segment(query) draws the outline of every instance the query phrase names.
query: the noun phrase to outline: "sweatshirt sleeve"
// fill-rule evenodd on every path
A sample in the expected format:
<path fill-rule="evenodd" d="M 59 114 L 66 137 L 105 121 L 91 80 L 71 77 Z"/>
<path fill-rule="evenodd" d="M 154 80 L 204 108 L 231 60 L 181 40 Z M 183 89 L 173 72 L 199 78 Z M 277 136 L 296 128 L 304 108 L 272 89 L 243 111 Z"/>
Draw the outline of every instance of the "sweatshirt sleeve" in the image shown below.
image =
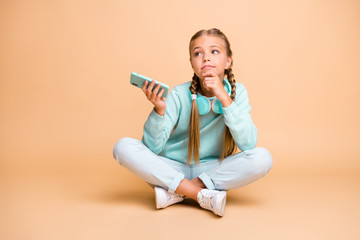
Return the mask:
<path fill-rule="evenodd" d="M 151 112 L 147 120 L 144 125 L 142 141 L 150 150 L 156 154 L 159 154 L 164 148 L 165 144 L 169 138 L 171 132 L 178 121 L 180 109 L 180 101 L 179 96 L 177 92 L 175 87 L 170 93 L 166 99 L 166 106 L 165 115 L 163 116 L 158 115 L 154 109 Z"/>
<path fill-rule="evenodd" d="M 251 108 L 249 102 L 248 94 L 245 88 L 242 84 L 237 85 L 235 101 L 227 107 L 223 108 L 224 116 L 224 120 L 225 124 L 229 127 L 231 134 L 238 148 L 243 151 L 255 148 L 257 141 L 257 129 L 253 123 L 250 113 Z"/>

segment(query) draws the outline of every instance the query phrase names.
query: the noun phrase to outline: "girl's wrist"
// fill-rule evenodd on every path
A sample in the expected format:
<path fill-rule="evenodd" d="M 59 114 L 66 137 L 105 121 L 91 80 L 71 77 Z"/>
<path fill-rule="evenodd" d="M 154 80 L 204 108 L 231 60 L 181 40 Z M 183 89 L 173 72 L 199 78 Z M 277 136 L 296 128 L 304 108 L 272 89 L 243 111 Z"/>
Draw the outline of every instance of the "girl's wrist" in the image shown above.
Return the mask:
<path fill-rule="evenodd" d="M 229 95 L 228 94 L 225 90 L 226 89 L 222 89 L 218 95 L 216 96 L 218 100 L 222 103 L 223 107 L 227 107 L 228 106 L 233 102 Z"/>
<path fill-rule="evenodd" d="M 158 108 L 154 107 L 155 112 L 159 115 L 162 116 L 166 115 L 165 114 L 165 108 Z"/>
<path fill-rule="evenodd" d="M 227 93 L 226 96 L 220 98 L 216 98 L 223 104 L 221 105 L 225 108 L 229 106 L 233 101 Z"/>

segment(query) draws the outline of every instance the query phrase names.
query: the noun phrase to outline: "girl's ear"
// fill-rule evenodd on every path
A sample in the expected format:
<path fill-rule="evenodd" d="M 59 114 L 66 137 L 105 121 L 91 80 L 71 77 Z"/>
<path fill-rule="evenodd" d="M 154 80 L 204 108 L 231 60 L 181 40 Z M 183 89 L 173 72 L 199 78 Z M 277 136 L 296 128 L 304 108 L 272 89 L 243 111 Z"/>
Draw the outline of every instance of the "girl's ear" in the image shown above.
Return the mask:
<path fill-rule="evenodd" d="M 232 61 L 232 57 L 227 57 L 227 61 L 226 64 L 225 69 L 229 69 L 231 66 Z"/>

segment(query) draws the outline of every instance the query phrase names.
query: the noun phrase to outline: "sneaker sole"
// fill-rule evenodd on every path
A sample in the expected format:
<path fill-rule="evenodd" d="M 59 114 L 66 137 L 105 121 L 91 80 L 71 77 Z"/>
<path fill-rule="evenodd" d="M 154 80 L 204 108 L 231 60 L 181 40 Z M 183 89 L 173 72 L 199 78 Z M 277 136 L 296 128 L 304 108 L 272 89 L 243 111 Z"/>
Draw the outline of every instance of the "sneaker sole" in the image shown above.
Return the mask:
<path fill-rule="evenodd" d="M 160 205 L 159 200 L 160 199 L 159 196 L 162 195 L 163 197 L 163 192 L 157 187 L 154 188 L 155 192 L 155 196 L 156 208 L 159 209 L 164 208 L 164 207 Z"/>
<path fill-rule="evenodd" d="M 222 192 L 221 194 L 218 194 L 222 196 L 221 197 L 219 196 L 220 197 L 215 200 L 217 200 L 217 204 L 220 204 L 221 208 L 221 211 L 216 213 L 217 215 L 222 216 L 224 215 L 224 211 L 226 203 L 226 191 Z"/>

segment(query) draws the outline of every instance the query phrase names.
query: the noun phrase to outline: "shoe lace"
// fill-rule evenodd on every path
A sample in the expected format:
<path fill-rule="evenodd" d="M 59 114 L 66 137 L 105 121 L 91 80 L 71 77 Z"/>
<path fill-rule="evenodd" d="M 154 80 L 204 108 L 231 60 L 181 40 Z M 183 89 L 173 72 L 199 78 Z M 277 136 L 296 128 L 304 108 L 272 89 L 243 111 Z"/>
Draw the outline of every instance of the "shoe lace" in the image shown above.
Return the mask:
<path fill-rule="evenodd" d="M 208 208 L 213 209 L 212 200 L 214 196 L 214 194 L 207 192 L 203 193 L 202 194 L 202 198 L 200 200 L 202 206 Z"/>
<path fill-rule="evenodd" d="M 168 202 L 174 202 L 179 200 L 183 198 L 183 196 L 179 194 L 175 193 L 170 195 L 169 194 Z"/>

